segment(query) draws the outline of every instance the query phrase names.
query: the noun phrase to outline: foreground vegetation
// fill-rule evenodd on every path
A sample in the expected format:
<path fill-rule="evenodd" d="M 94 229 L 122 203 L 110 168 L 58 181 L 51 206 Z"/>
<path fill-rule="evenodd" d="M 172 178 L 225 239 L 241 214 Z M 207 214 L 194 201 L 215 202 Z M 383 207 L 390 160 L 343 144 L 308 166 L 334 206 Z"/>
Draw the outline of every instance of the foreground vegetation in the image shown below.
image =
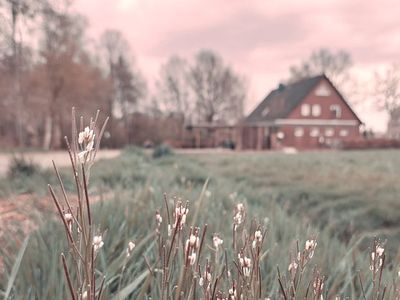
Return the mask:
<path fill-rule="evenodd" d="M 117 159 L 101 162 L 92 168 L 89 191 L 92 196 L 101 195 L 92 206 L 96 233 L 105 232 L 102 236 L 104 243 L 97 256 L 96 275 L 98 288 L 105 276 L 103 298 L 158 299 L 167 296 L 162 293 L 165 287 L 162 245 L 173 248 L 173 263 L 170 267 L 169 298 L 176 298 L 178 286 L 185 299 L 188 294 L 203 298 L 219 295 L 227 299 L 234 285 L 245 298 L 259 298 L 258 290 L 261 286 L 261 297 L 275 299 L 286 295 L 287 299 L 315 299 L 319 291 L 314 282 L 324 283 L 319 288 L 322 295 L 327 299 L 338 297 L 378 299 L 377 292 L 379 283 L 379 298 L 393 299 L 398 295 L 398 256 L 394 249 L 399 245 L 396 235 L 390 235 L 387 244 L 372 245 L 371 228 L 384 241 L 388 217 L 384 213 L 396 218 L 396 203 L 392 198 L 397 193 L 394 181 L 398 171 L 387 162 L 396 162 L 396 152 L 308 153 L 291 156 L 280 154 L 246 154 L 199 156 L 165 155 L 154 159 L 135 148 L 129 148 Z M 69 295 L 60 258 L 60 252 L 70 253 L 60 221 L 53 217 L 45 221 L 37 221 L 40 228 L 31 235 L 10 293 L 14 299 L 66 299 Z M 180 198 L 184 201 L 189 200 L 187 218 L 174 247 L 168 234 L 168 219 L 174 219 L 173 212 Z M 198 260 L 200 269 L 186 262 L 185 243 L 194 232 L 191 226 L 200 228 L 195 236 L 202 240 L 203 245 Z M 238 255 L 240 251 L 251 260 L 251 270 L 258 264 L 260 275 L 251 283 L 247 282 Z M 303 252 L 316 238 L 318 246 L 303 272 L 299 266 L 298 252 Z M 8 272 L 1 279 L 1 289 L 5 292 L 15 258 L 3 252 Z M 372 251 L 378 258 L 380 247 L 385 248 L 384 264 L 377 266 L 378 273 L 370 270 Z M 232 232 L 239 204 L 243 204 L 245 215 L 236 235 Z M 258 256 L 252 247 L 257 231 L 263 232 Z M 204 273 L 209 263 L 211 278 L 211 288 L 207 295 Z M 73 192 L 73 181 L 66 181 L 66 189 Z M 215 236 L 224 241 L 221 246 L 215 244 Z M 129 241 L 135 245 L 128 257 Z M 164 200 L 164 191 L 167 193 L 168 214 Z M 62 175 L 65 179 L 69 171 L 63 169 Z M 182 270 L 190 270 L 182 278 Z M 20 245 L 13 250 L 14 254 L 20 249 Z M 379 198 L 380 202 L 374 202 L 374 197 Z M 203 277 L 203 286 L 198 284 Z"/>

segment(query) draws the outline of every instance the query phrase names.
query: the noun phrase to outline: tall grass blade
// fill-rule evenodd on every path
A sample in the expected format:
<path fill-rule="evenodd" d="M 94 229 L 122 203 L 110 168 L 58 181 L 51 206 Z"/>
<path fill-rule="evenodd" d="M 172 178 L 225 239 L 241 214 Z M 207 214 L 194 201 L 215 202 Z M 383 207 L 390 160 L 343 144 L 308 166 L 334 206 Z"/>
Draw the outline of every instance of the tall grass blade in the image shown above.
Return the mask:
<path fill-rule="evenodd" d="M 18 253 L 17 257 L 12 269 L 10 277 L 8 281 L 7 288 L 4 297 L 5 300 L 7 300 L 11 292 L 15 280 L 18 273 L 19 268 L 24 254 L 28 244 L 29 237 L 30 236 L 26 237 L 23 243 L 21 248 Z"/>
<path fill-rule="evenodd" d="M 135 278 L 135 280 L 124 288 L 118 293 L 114 299 L 116 300 L 120 300 L 128 298 L 130 294 L 134 291 L 135 291 L 145 278 L 149 275 L 150 272 L 151 271 L 147 270 L 142 273 L 142 274 Z"/>
<path fill-rule="evenodd" d="M 207 189 L 209 182 L 209 178 L 207 178 L 203 186 L 199 197 L 197 201 L 196 202 L 196 209 L 191 223 L 193 227 L 195 226 L 197 221 L 201 205 L 205 195 L 205 193 Z"/>

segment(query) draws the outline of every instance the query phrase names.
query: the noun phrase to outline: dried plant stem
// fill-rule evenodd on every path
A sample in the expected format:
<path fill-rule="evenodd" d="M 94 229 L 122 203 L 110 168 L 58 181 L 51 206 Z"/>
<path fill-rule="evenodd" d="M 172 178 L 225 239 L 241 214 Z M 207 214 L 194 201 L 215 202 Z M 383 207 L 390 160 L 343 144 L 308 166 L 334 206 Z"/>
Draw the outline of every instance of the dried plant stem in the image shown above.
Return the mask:
<path fill-rule="evenodd" d="M 63 182 L 59 173 L 58 169 L 55 164 L 54 160 L 52 160 L 53 167 L 57 176 L 58 181 L 60 185 L 64 198 L 66 205 L 67 203 L 68 211 L 71 215 L 75 223 L 80 228 L 78 229 L 82 230 L 82 228 L 80 225 L 80 224 L 75 216 L 74 212 L 73 211 L 67 195 L 65 189 Z"/>
<path fill-rule="evenodd" d="M 278 280 L 280 287 L 282 295 L 285 300 L 288 300 L 288 298 L 282 283 L 282 280 L 280 272 L 279 267 L 277 267 L 278 276 Z"/>
<path fill-rule="evenodd" d="M 71 243 L 74 249 L 81 259 L 83 259 L 78 249 L 77 248 L 71 233 L 69 230 L 68 226 L 61 208 L 59 203 L 51 186 L 49 185 L 48 185 L 52 198 L 53 199 L 61 218 L 63 222 L 68 239 Z"/>
<path fill-rule="evenodd" d="M 100 300 L 101 299 L 104 287 L 105 280 L 105 276 L 104 276 L 101 282 L 98 294 L 98 296 L 97 300 Z"/>
<path fill-rule="evenodd" d="M 89 198 L 88 193 L 87 183 L 85 169 L 83 164 L 82 163 L 82 168 L 83 184 L 85 197 L 87 210 L 88 220 L 89 230 L 91 230 L 92 222 L 90 208 Z M 90 236 L 90 231 L 89 234 Z"/>
<path fill-rule="evenodd" d="M 62 253 L 61 255 L 63 267 L 64 269 L 64 273 L 66 277 L 70 293 L 73 300 L 76 300 L 77 298 L 76 294 L 75 296 L 75 291 L 74 291 L 70 276 L 67 265 L 66 263 L 64 254 Z"/>

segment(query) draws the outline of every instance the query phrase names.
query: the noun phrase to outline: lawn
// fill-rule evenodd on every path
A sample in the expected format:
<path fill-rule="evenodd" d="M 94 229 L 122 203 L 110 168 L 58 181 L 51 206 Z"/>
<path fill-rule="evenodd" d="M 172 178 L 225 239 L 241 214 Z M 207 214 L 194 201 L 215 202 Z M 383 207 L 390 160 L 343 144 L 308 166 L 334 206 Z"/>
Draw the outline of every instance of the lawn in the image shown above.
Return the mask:
<path fill-rule="evenodd" d="M 317 237 L 318 245 L 308 276 L 315 276 L 315 265 L 325 277 L 325 297 L 330 299 L 337 295 L 358 299 L 361 295 L 361 287 L 358 280 L 360 273 L 365 280 L 364 289 L 368 299 L 372 299 L 373 284 L 370 280 L 368 246 L 375 236 L 387 241 L 387 269 L 383 276 L 384 284 L 390 284 L 397 275 L 398 258 L 400 205 L 398 201 L 399 151 L 334 152 L 302 153 L 291 155 L 281 153 L 177 154 L 154 159 L 135 147 L 124 151 L 120 157 L 98 162 L 91 171 L 90 194 L 98 200 L 93 206 L 93 214 L 99 230 L 106 230 L 104 245 L 98 260 L 98 273 L 106 276 L 105 300 L 117 296 L 122 290 L 128 299 L 145 298 L 160 299 L 157 273 L 146 274 L 150 264 L 156 270 L 159 266 L 158 256 L 159 252 L 156 239 L 155 212 L 160 211 L 165 223 L 167 219 L 162 194 L 167 193 L 168 203 L 174 204 L 174 196 L 189 201 L 188 223 L 204 228 L 206 223 L 208 229 L 205 239 L 206 249 L 212 251 L 204 258 L 214 260 L 212 237 L 215 232 L 224 240 L 225 261 L 234 261 L 237 255 L 230 247 L 233 241 L 232 232 L 232 219 L 237 203 L 243 203 L 246 208 L 248 231 L 242 230 L 243 237 L 254 231 L 255 223 L 267 231 L 264 244 L 265 251 L 260 266 L 263 282 L 262 296 L 274 299 L 280 294 L 281 288 L 277 279 L 277 266 L 288 281 L 291 276 L 287 269 L 297 252 L 297 242 L 302 247 L 307 239 Z M 49 211 L 44 218 L 36 218 L 38 230 L 32 233 L 12 289 L 12 295 L 17 299 L 65 299 L 67 294 L 58 252 L 67 250 L 59 221 Z M 5 291 L 15 258 L 10 253 L 16 253 L 20 247 L 12 237 L 1 251 L 5 261 L 5 271 L 0 282 L 0 289 Z M 124 258 L 126 243 L 134 240 L 137 246 L 129 261 Z M 73 193 L 73 183 L 67 170 L 62 170 L 68 193 Z M 30 184 L 32 194 L 43 194 L 47 187 Z M 171 272 L 171 282 L 179 281 L 179 271 Z M 226 282 L 217 286 L 221 291 L 229 290 Z M 216 258 L 215 271 L 223 269 Z M 36 183 L 45 180 L 28 179 Z M 49 176 L 46 170 L 45 179 Z"/>
<path fill-rule="evenodd" d="M 280 153 L 240 153 L 232 155 L 215 154 L 211 155 L 198 155 L 190 157 L 201 165 L 207 173 L 216 177 L 224 177 L 235 183 L 238 190 L 249 189 L 253 190 L 259 201 L 273 199 L 282 205 L 291 214 L 309 219 L 313 223 L 340 233 L 344 241 L 355 234 L 369 237 L 380 236 L 389 239 L 388 244 L 392 250 L 397 250 L 400 245 L 400 187 L 399 183 L 400 173 L 400 151 L 396 150 L 381 151 L 316 152 L 308 152 L 291 155 Z"/>

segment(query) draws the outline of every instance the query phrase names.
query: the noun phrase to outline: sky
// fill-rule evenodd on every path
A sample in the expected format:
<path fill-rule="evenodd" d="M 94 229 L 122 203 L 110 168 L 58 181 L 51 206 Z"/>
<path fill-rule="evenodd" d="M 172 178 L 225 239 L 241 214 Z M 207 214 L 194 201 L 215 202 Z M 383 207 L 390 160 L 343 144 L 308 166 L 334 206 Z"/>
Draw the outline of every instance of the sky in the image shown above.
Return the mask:
<path fill-rule="evenodd" d="M 288 77 L 290 65 L 299 63 L 310 55 L 312 51 L 324 47 L 335 51 L 343 49 L 350 53 L 354 63 L 351 72 L 363 90 L 369 91 L 373 85 L 373 75 L 376 70 L 382 70 L 394 62 L 400 61 L 400 2 L 396 0 L 379 0 L 373 1 L 359 0 L 186 0 L 74 0 L 74 10 L 86 16 L 89 22 L 88 33 L 91 38 L 98 39 L 105 29 L 115 29 L 121 31 L 129 43 L 138 66 L 150 82 L 150 90 L 158 74 L 160 66 L 172 55 L 177 54 L 190 60 L 199 49 L 212 49 L 221 55 L 227 63 L 231 64 L 234 70 L 246 77 L 249 90 L 246 111 L 248 112 L 256 106 L 270 90 L 277 87 L 278 83 Z M 385 131 L 387 118 L 385 113 L 376 109 L 372 99 L 358 99 L 354 108 L 367 127 L 379 131 Z"/>

